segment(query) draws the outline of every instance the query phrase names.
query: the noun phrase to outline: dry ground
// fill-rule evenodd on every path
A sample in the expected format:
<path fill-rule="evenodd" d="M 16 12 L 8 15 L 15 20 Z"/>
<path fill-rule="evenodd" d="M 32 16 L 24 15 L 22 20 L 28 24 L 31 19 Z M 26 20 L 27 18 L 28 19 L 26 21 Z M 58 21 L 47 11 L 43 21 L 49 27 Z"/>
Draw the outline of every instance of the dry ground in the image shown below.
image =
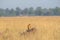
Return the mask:
<path fill-rule="evenodd" d="M 24 16 L 26 17 L 0 17 L 0 40 L 60 40 L 60 17 L 58 16 L 42 16 L 38 17 L 40 16 L 34 17 L 30 17 Z M 20 35 L 21 33 L 22 32 L 26 30 L 27 29 L 27 25 L 30 24 L 31 24 L 31 27 L 35 27 L 37 29 L 35 34 L 30 33 L 32 34 L 27 33 L 29 34 L 25 34 L 25 37 L 24 35 Z"/>

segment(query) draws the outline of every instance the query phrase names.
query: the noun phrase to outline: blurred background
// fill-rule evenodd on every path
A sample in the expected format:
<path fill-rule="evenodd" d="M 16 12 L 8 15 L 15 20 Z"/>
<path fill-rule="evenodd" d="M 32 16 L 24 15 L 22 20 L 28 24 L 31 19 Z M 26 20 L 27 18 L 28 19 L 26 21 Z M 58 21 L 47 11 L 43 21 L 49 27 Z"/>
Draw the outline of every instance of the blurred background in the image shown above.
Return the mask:
<path fill-rule="evenodd" d="M 60 0 L 0 0 L 0 16 L 60 16 Z"/>

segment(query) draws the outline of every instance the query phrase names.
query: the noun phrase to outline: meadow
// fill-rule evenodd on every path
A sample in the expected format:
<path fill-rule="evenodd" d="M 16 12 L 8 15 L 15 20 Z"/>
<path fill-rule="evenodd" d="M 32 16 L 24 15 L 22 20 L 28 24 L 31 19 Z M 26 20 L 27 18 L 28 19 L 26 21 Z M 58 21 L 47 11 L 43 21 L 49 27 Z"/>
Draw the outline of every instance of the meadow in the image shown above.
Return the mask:
<path fill-rule="evenodd" d="M 23 16 L 19 17 L 0 17 L 0 40 L 60 40 L 60 16 L 30 16 L 32 17 L 25 16 L 21 17 Z M 24 35 L 19 35 L 22 33 L 27 30 L 27 25 L 30 24 L 31 24 L 31 28 L 34 28 L 32 27 L 36 28 L 35 34 L 34 35 L 31 31 L 30 35 L 29 33 L 27 33 Z"/>

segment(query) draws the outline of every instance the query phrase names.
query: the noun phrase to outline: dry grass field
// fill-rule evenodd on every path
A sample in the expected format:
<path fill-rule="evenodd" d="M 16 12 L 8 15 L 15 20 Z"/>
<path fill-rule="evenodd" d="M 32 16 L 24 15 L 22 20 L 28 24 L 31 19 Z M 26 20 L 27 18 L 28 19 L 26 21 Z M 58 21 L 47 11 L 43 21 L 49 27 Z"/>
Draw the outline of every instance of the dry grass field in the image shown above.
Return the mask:
<path fill-rule="evenodd" d="M 60 17 L 58 16 L 42 16 L 38 17 L 40 16 L 34 17 L 30 17 L 24 16 L 26 17 L 0 17 L 0 40 L 60 40 Z M 28 33 L 24 31 L 28 30 L 27 29 L 27 25 L 30 24 L 31 24 L 31 28 L 34 28 L 32 27 L 36 28 L 36 32 L 35 30 L 34 35 L 32 31 L 30 32 L 32 33 Z M 23 33 L 24 32 L 25 32 L 25 33 L 25 34 L 20 35 L 22 34 L 20 33 Z"/>

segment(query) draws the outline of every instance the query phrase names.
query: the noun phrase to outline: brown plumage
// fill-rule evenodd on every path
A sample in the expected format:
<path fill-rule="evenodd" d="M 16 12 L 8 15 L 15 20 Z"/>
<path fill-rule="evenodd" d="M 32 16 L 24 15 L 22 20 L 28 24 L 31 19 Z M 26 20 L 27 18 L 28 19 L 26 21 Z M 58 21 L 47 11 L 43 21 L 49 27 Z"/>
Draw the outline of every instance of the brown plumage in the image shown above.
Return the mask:
<path fill-rule="evenodd" d="M 22 33 L 20 34 L 25 35 L 31 33 L 35 34 L 34 33 L 36 32 L 36 28 L 32 27 L 34 28 L 30 28 L 31 26 L 30 25 L 32 24 L 28 24 L 27 29 L 28 30 L 26 30 Z"/>

